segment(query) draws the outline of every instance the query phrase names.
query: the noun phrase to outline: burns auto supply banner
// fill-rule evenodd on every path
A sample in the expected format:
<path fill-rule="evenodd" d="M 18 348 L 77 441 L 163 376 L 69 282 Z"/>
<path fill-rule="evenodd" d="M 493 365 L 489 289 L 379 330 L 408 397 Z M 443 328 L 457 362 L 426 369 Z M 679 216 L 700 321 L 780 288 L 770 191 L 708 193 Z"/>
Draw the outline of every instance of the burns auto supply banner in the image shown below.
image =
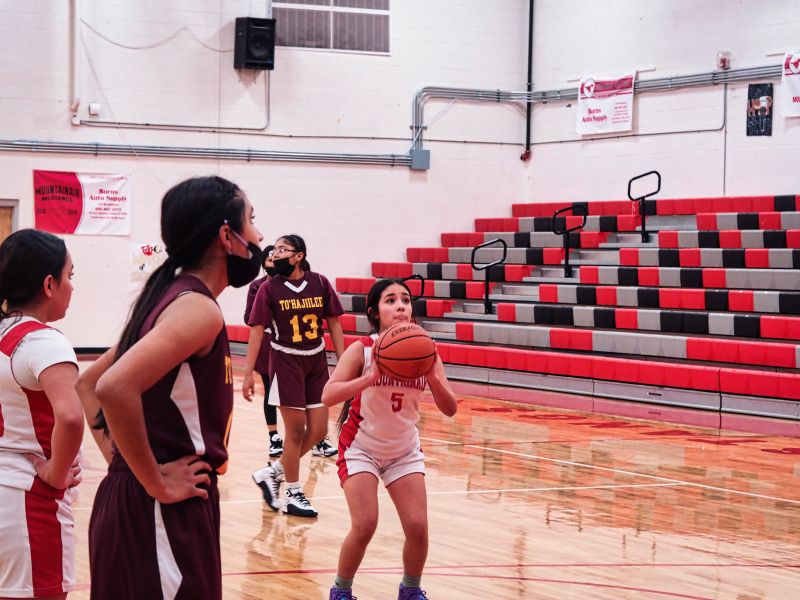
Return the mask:
<path fill-rule="evenodd" d="M 94 174 L 33 170 L 35 223 L 36 229 L 61 234 L 112 235 L 130 235 L 130 202 L 131 184 L 129 175 L 111 174 Z"/>
<path fill-rule="evenodd" d="M 783 97 L 782 107 L 784 116 L 788 117 L 795 116 L 800 116 L 800 51 L 786 52 L 783 65 L 782 88 L 781 93 Z"/>
<path fill-rule="evenodd" d="M 634 83 L 636 75 L 635 71 L 631 74 L 615 77 L 602 77 L 595 78 L 589 77 L 581 79 L 578 91 L 577 133 L 581 135 L 596 134 L 628 131 L 632 129 L 633 98 Z"/>

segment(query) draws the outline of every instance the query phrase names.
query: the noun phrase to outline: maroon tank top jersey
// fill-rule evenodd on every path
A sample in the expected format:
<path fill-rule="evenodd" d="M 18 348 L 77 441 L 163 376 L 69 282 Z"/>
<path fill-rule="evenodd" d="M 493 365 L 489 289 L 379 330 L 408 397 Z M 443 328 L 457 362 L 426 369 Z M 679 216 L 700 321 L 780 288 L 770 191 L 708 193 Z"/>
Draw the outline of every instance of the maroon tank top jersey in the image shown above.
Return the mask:
<path fill-rule="evenodd" d="M 219 497 L 216 474 L 225 472 L 227 464 L 227 440 L 230 428 L 233 401 L 232 370 L 226 331 L 223 325 L 207 356 L 188 359 L 174 368 L 143 394 L 142 403 L 149 444 L 158 463 L 170 462 L 191 454 L 198 454 L 213 467 L 207 500 L 193 498 L 172 504 L 162 505 L 147 494 L 119 453 L 115 453 L 107 475 L 100 484 L 95 497 L 89 529 L 89 544 L 92 600 L 220 600 L 222 596 Z M 200 293 L 213 299 L 213 295 L 200 280 L 190 276 L 180 276 L 175 279 L 142 325 L 140 338 L 149 332 L 164 309 L 183 293 Z"/>
<path fill-rule="evenodd" d="M 223 473 L 227 465 L 227 443 L 231 424 L 233 400 L 233 384 L 232 367 L 226 330 L 224 325 L 214 342 L 212 349 L 206 356 L 188 359 L 173 369 L 142 395 L 142 403 L 150 445 L 158 463 L 167 463 L 189 454 L 198 454 L 218 472 Z M 141 329 L 140 338 L 150 331 L 165 308 L 183 293 L 196 292 L 214 299 L 213 295 L 199 279 L 191 276 L 178 276 L 143 324 Z"/>
<path fill-rule="evenodd" d="M 340 302 L 329 281 L 322 275 L 308 270 L 300 280 L 290 280 L 280 276 L 272 277 L 259 288 L 250 316 L 248 325 L 262 325 L 271 330 L 271 342 L 273 348 L 300 354 L 312 354 L 324 349 L 322 324 L 325 317 L 338 317 L 344 312 Z"/>

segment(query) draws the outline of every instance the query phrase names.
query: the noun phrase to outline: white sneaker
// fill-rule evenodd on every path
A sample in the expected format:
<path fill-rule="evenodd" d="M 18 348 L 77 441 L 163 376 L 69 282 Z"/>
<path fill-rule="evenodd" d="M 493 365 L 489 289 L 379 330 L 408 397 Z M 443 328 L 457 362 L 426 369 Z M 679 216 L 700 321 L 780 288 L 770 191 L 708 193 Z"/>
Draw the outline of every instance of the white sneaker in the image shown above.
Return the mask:
<path fill-rule="evenodd" d="M 318 443 L 312 448 L 311 452 L 313 456 L 320 456 L 329 457 L 334 456 L 338 453 L 338 449 L 334 447 L 327 443 L 327 437 Z"/>
<path fill-rule="evenodd" d="M 281 509 L 280 488 L 283 479 L 282 473 L 278 474 L 272 466 L 269 465 L 256 471 L 252 475 L 253 480 L 261 489 L 264 500 L 275 512 Z"/>
<path fill-rule="evenodd" d="M 285 501 L 283 507 L 283 513 L 304 517 L 317 517 L 318 513 L 306 498 L 302 490 L 300 489 L 294 491 L 287 489 L 285 491 Z"/>
<path fill-rule="evenodd" d="M 270 439 L 269 451 L 268 452 L 270 457 L 278 457 L 282 455 L 283 451 L 283 441 L 279 434 L 276 432 L 271 434 Z"/>

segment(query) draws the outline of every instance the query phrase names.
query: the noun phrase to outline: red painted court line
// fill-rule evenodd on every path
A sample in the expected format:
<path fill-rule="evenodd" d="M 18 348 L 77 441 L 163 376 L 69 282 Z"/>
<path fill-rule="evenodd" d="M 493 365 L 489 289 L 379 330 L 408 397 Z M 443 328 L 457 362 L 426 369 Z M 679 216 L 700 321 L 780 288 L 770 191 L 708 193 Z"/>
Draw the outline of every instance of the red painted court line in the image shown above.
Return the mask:
<path fill-rule="evenodd" d="M 770 569 L 800 569 L 800 564 L 757 564 L 735 563 L 724 564 L 712 563 L 511 563 L 505 564 L 442 565 L 438 566 L 426 565 L 425 570 L 432 576 L 469 577 L 479 577 L 501 579 L 564 583 L 579 585 L 590 585 L 651 592 L 658 594 L 666 594 L 664 592 L 619 586 L 522 577 L 464 574 L 430 573 L 430 571 L 448 569 L 456 570 L 469 569 L 528 568 L 679 568 L 747 568 Z M 223 577 L 235 577 L 257 575 L 322 574 L 336 574 L 337 568 L 326 569 L 294 569 L 263 571 L 238 571 L 223 573 Z M 399 567 L 361 567 L 359 571 L 379 574 L 401 574 L 404 568 Z M 72 591 L 81 591 L 90 589 L 90 582 L 75 583 Z M 678 598 L 696 598 L 698 597 L 677 595 Z"/>
<path fill-rule="evenodd" d="M 540 578 L 507 576 L 479 574 L 459 574 L 437 573 L 429 573 L 430 576 L 451 577 L 462 577 L 488 579 L 496 579 L 514 581 L 527 581 L 543 583 L 554 583 L 568 585 L 607 589 L 612 589 L 628 591 L 635 591 L 641 593 L 674 598 L 679 598 L 687 600 L 715 600 L 716 596 L 712 597 L 688 595 L 679 593 L 638 587 L 617 585 L 575 581 Z"/>
<path fill-rule="evenodd" d="M 452 573 L 428 573 L 429 576 L 440 577 L 476 578 L 515 581 L 527 581 L 543 583 L 550 583 L 608 589 L 614 589 L 628 591 L 634 591 L 642 593 L 688 600 L 716 600 L 711 597 L 689 595 L 666 591 L 638 587 L 554 579 L 527 577 L 480 574 Z M 334 574 L 336 569 L 314 569 L 310 570 L 295 570 L 260 572 L 227 573 L 222 576 L 239 575 L 274 575 L 297 574 Z M 386 569 L 362 569 L 361 571 L 368 571 L 374 574 L 391 574 L 396 575 L 402 573 L 402 568 Z"/>
<path fill-rule="evenodd" d="M 511 563 L 505 564 L 441 565 L 437 566 L 425 565 L 425 571 L 449 569 L 453 570 L 472 569 L 537 568 L 681 568 L 749 568 L 772 569 L 800 569 L 800 564 L 764 564 L 730 563 L 726 564 L 712 563 Z M 336 574 L 336 568 L 319 569 L 293 569 L 262 571 L 238 571 L 223 573 L 224 576 L 271 575 L 306 574 Z M 360 567 L 359 572 L 382 573 L 391 574 L 403 572 L 403 566 L 391 567 Z M 507 576 L 512 579 L 516 577 Z"/>

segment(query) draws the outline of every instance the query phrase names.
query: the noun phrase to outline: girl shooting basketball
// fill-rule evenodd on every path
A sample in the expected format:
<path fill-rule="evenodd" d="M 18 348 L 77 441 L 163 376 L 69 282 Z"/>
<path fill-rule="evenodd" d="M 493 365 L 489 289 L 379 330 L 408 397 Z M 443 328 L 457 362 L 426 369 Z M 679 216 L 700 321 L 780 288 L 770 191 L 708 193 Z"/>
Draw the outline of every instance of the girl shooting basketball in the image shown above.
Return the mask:
<path fill-rule="evenodd" d="M 420 582 L 428 548 L 427 504 L 424 477 L 424 464 L 416 424 L 419 418 L 419 401 L 426 384 L 430 387 L 436 406 L 447 416 L 453 416 L 457 409 L 456 398 L 448 382 L 441 360 L 438 356 L 431 370 L 418 380 L 399 380 L 382 374 L 372 356 L 373 345 L 379 334 L 396 324 L 410 322 L 412 317 L 411 293 L 403 282 L 383 279 L 373 285 L 367 296 L 367 316 L 375 333 L 355 342 L 344 352 L 323 392 L 322 401 L 328 407 L 354 398 L 347 411 L 339 442 L 339 473 L 351 516 L 351 528 L 341 547 L 335 584 L 330 593 L 330 600 L 348 600 L 352 598 L 352 582 L 378 522 L 377 480 L 381 479 L 397 509 L 405 536 L 403 555 L 404 573 L 397 600 L 421 600 L 425 598 Z"/>

